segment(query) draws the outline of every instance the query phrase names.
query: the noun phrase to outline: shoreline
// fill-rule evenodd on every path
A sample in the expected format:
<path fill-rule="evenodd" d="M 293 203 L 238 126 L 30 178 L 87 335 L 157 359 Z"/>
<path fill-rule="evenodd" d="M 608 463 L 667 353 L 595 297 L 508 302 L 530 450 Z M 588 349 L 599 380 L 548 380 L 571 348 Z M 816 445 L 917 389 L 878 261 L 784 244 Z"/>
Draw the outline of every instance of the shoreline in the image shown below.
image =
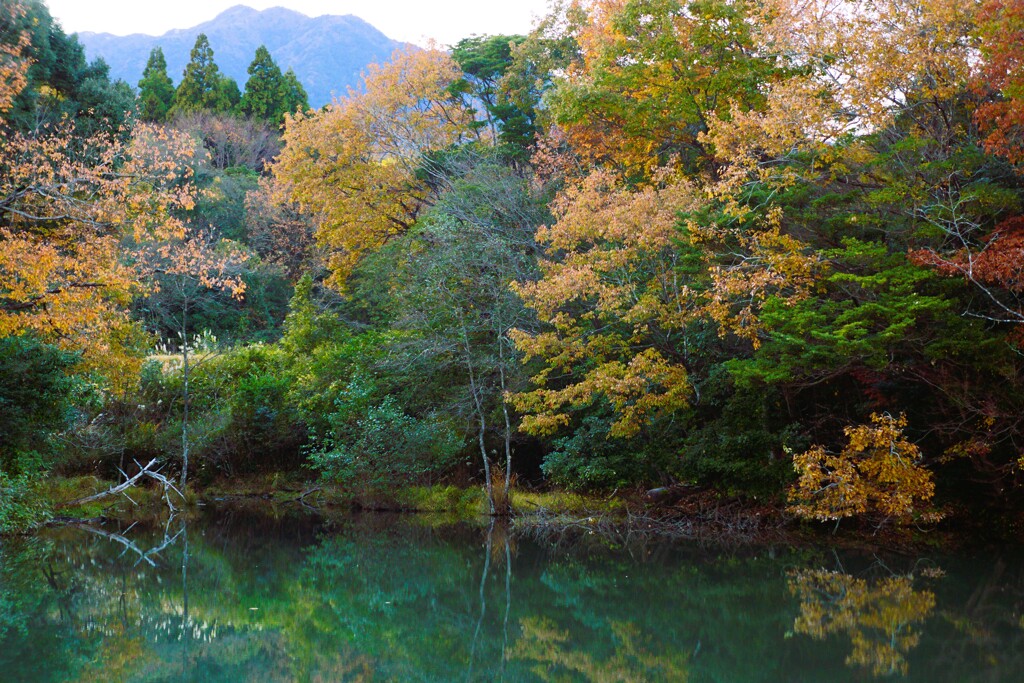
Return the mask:
<path fill-rule="evenodd" d="M 383 491 L 355 492 L 313 480 L 289 479 L 273 476 L 216 482 L 208 486 L 190 489 L 175 511 L 188 515 L 200 509 L 237 506 L 262 508 L 276 516 L 295 513 L 317 515 L 328 521 L 364 514 L 403 514 L 430 525 L 471 524 L 484 528 L 494 523 L 531 537 L 559 541 L 579 535 L 593 535 L 624 542 L 640 537 L 661 541 L 752 547 L 784 544 L 795 547 L 855 548 L 914 553 L 935 549 L 950 550 L 1014 546 L 1024 547 L 1024 535 L 1018 531 L 1017 516 L 1005 516 L 1000 527 L 991 526 L 963 511 L 936 524 L 917 526 L 849 519 L 838 523 L 811 522 L 795 518 L 780 504 L 727 496 L 704 490 L 689 491 L 668 504 L 652 503 L 638 491 L 601 495 L 559 491 L 513 490 L 513 513 L 507 516 L 488 514 L 482 486 L 459 487 L 451 485 L 409 486 Z M 135 487 L 128 496 L 122 495 L 76 507 L 60 507 L 59 503 L 78 496 L 68 496 L 68 491 L 99 490 L 110 484 L 92 477 L 54 478 L 41 489 L 53 513 L 17 533 L 32 533 L 33 528 L 88 522 L 129 521 L 166 516 L 168 508 L 162 492 L 156 487 Z"/>

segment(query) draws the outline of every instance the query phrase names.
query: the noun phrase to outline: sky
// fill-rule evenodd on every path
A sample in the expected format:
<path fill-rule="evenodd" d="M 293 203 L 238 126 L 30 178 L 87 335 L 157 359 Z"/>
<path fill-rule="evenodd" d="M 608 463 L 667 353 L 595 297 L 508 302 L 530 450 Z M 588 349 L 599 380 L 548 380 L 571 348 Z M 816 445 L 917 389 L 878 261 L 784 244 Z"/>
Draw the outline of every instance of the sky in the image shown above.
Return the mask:
<path fill-rule="evenodd" d="M 137 33 L 160 35 L 171 29 L 191 27 L 213 18 L 227 8 L 241 4 L 260 10 L 281 5 L 312 17 L 328 14 L 353 14 L 370 23 L 390 38 L 422 45 L 432 39 L 443 45 L 450 45 L 470 35 L 526 33 L 532 26 L 534 17 L 544 15 L 548 0 L 172 0 L 168 2 L 147 2 L 143 0 L 46 0 L 50 11 L 68 34 L 84 31 L 104 32 L 122 35 Z"/>

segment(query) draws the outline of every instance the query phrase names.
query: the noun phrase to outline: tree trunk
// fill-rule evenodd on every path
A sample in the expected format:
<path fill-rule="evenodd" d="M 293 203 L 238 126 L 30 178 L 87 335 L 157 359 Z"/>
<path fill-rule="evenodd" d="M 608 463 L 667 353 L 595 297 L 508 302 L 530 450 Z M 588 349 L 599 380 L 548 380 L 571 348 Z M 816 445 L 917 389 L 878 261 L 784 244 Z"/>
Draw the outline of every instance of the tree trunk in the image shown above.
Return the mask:
<path fill-rule="evenodd" d="M 489 459 L 487 454 L 485 441 L 486 421 L 481 394 L 482 388 L 478 385 L 465 323 L 460 311 L 459 315 L 465 356 L 470 382 L 470 387 L 479 424 L 478 441 L 484 468 L 486 484 L 486 490 L 489 506 L 490 514 L 494 515 L 496 511 L 494 500 Z"/>
<path fill-rule="evenodd" d="M 501 403 L 504 420 L 505 476 L 504 483 L 506 509 L 501 512 L 509 516 L 512 512 L 511 473 L 511 423 L 506 396 L 507 389 L 506 384 L 504 346 L 505 338 L 503 333 L 498 336 L 499 358 L 499 372 L 501 395 Z"/>
<path fill-rule="evenodd" d="M 181 491 L 185 493 L 187 480 L 189 453 L 188 423 L 189 417 L 189 367 L 187 327 L 188 301 L 187 297 L 183 307 L 181 331 L 182 335 L 183 377 L 183 410 L 182 433 L 182 453 L 183 461 L 180 484 Z"/>

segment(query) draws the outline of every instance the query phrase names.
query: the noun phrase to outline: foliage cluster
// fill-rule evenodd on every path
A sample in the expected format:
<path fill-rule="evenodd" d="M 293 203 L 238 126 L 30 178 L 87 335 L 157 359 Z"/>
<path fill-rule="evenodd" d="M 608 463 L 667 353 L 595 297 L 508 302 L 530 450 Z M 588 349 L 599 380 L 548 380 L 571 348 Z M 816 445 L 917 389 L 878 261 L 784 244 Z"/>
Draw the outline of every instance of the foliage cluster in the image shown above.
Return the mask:
<path fill-rule="evenodd" d="M 45 50 L 76 50 L 57 30 L 42 40 L 30 18 L 46 10 L 36 2 L 15 3 L 0 25 L 0 108 L 8 135 L 0 143 L 0 333 L 80 354 L 80 362 L 45 371 L 95 382 L 94 406 L 80 398 L 77 425 L 38 422 L 37 430 L 66 431 L 81 456 L 74 467 L 115 465 L 149 453 L 186 465 L 189 448 L 210 475 L 310 465 L 330 478 L 357 486 L 469 477 L 506 491 L 513 475 L 584 490 L 691 481 L 727 492 L 792 499 L 798 514 L 817 519 L 862 515 L 907 519 L 920 515 L 933 496 L 1008 502 L 1019 483 L 1024 434 L 1021 133 L 1020 0 L 810 0 L 580 0 L 556 7 L 530 35 L 468 38 L 451 49 L 397 53 L 389 64 L 368 66 L 364 86 L 320 111 L 306 112 L 299 85 L 260 49 L 243 93 L 220 75 L 203 36 L 174 95 L 161 54 L 154 52 L 141 86 L 141 121 L 84 113 L 88 93 L 72 90 Z M 75 121 L 31 127 L 52 120 L 47 99 L 53 92 Z M 155 336 L 165 345 L 139 375 L 141 352 Z M 195 348 L 204 329 L 221 342 Z"/>

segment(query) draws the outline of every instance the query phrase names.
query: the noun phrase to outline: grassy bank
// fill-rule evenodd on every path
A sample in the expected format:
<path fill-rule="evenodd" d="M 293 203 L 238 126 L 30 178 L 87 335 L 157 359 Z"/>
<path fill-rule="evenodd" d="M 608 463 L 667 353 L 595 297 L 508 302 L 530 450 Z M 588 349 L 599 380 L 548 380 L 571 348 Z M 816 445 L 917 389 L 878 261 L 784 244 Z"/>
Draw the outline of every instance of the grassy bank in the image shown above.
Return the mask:
<path fill-rule="evenodd" d="M 611 539 L 630 539 L 640 535 L 728 544 L 771 544 L 856 546 L 916 549 L 938 546 L 950 547 L 979 541 L 977 530 L 955 517 L 938 527 L 927 528 L 845 522 L 840 526 L 803 522 L 788 514 L 780 503 L 768 504 L 751 499 L 725 497 L 710 491 L 691 491 L 669 503 L 655 502 L 638 490 L 604 495 L 520 488 L 512 491 L 513 513 L 509 521 L 517 532 L 553 542 L 596 534 Z M 357 491 L 298 477 L 279 474 L 217 481 L 208 486 L 189 490 L 184 504 L 172 493 L 174 505 L 187 511 L 202 507 L 242 504 L 263 506 L 273 515 L 301 510 L 328 518 L 342 518 L 354 512 L 408 513 L 429 524 L 467 523 L 485 526 L 491 518 L 484 487 L 441 484 Z M 159 486 L 138 486 L 124 493 L 70 507 L 65 503 L 107 489 L 114 483 L 93 477 L 49 478 L 40 489 L 43 511 L 20 529 L 24 531 L 53 519 L 62 524 L 74 520 L 115 519 L 129 521 L 164 515 L 168 507 Z"/>

